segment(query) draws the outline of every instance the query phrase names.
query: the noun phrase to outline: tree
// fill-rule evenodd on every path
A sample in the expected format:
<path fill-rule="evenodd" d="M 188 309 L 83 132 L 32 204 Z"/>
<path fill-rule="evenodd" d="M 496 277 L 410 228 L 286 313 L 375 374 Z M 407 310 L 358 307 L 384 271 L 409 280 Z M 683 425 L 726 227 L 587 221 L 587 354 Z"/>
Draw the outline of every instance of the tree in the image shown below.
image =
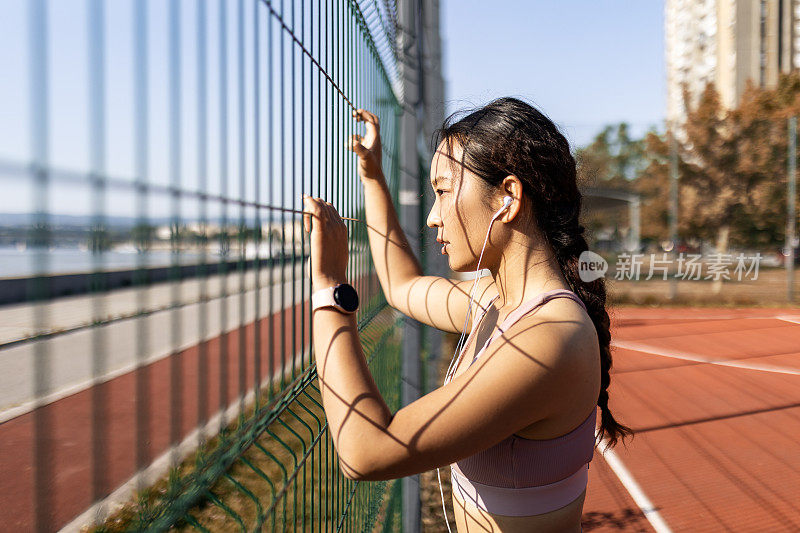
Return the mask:
<path fill-rule="evenodd" d="M 646 165 L 641 171 L 633 183 L 634 190 L 640 194 L 642 200 L 640 208 L 641 220 L 641 238 L 660 242 L 669 236 L 669 198 L 670 188 L 669 145 L 667 137 L 654 132 L 649 132 L 644 138 L 644 148 Z"/>
<path fill-rule="evenodd" d="M 155 234 L 155 227 L 146 223 L 138 223 L 131 230 L 131 238 L 137 251 L 142 252 L 148 252 L 152 246 Z"/>
<path fill-rule="evenodd" d="M 575 154 L 578 167 L 578 175 L 581 183 L 588 185 L 631 190 L 631 183 L 647 164 L 644 139 L 631 139 L 628 123 L 623 122 L 616 125 L 608 125 L 600 132 L 588 146 L 578 149 Z"/>
<path fill-rule="evenodd" d="M 588 146 L 577 149 L 575 155 L 577 163 L 579 183 L 583 186 L 598 187 L 617 190 L 632 191 L 636 189 L 635 180 L 648 164 L 648 156 L 644 139 L 635 139 L 631 137 L 628 124 L 623 122 L 615 125 L 607 125 Z M 614 228 L 615 233 L 619 233 L 619 227 L 629 225 L 629 214 L 627 208 L 615 208 L 599 211 L 585 210 L 583 217 L 583 224 L 593 233 L 602 228 Z"/>
<path fill-rule="evenodd" d="M 790 116 L 800 116 L 800 72 L 781 76 L 776 88 L 768 89 L 748 85 L 735 109 L 725 109 L 712 84 L 707 86 L 695 106 L 689 106 L 688 93 L 683 94 L 687 107 L 687 119 L 678 135 L 679 209 L 679 236 L 714 241 L 719 253 L 726 253 L 731 245 L 758 248 L 780 246 L 784 240 L 787 166 L 787 121 Z M 663 240 L 669 236 L 670 147 L 668 136 L 651 131 L 641 139 L 632 139 L 625 123 L 605 127 L 589 145 L 576 151 L 580 183 L 584 185 L 622 189 L 638 192 L 641 196 L 641 235 L 643 239 Z M 587 213 L 584 223 L 589 228 L 622 224 L 625 220 L 625 213 Z"/>
<path fill-rule="evenodd" d="M 782 77 L 776 89 L 764 89 L 748 84 L 737 107 L 730 110 L 723 109 L 717 93 L 711 84 L 707 86 L 695 108 L 689 110 L 685 126 L 686 140 L 680 147 L 681 165 L 680 216 L 681 228 L 700 237 L 715 240 L 717 253 L 726 253 L 731 243 L 743 246 L 769 246 L 779 242 L 785 222 L 785 202 L 787 155 L 787 117 L 800 111 L 800 78 L 797 73 Z"/>

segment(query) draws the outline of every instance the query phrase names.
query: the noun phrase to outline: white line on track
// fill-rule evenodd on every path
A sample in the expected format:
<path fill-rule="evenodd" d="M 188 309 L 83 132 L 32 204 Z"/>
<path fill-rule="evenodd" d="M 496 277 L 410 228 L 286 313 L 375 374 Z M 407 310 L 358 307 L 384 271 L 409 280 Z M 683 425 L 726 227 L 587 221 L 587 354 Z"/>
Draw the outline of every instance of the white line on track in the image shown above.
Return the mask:
<path fill-rule="evenodd" d="M 612 341 L 612 346 L 628 350 L 664 357 L 722 366 L 775 373 L 794 375 L 800 375 L 800 368 L 796 368 L 773 365 L 758 364 L 741 361 L 713 358 L 698 354 L 687 352 L 669 350 L 633 341 Z"/>
<path fill-rule="evenodd" d="M 651 524 L 657 533 L 671 533 L 672 531 L 630 472 L 612 449 L 608 447 L 607 442 L 604 440 L 599 447 L 604 459 L 609 466 L 631 496 L 644 515 Z"/>
<path fill-rule="evenodd" d="M 777 319 L 800 324 L 800 315 L 702 315 L 695 315 L 677 316 L 673 314 L 667 315 L 657 315 L 635 316 L 625 317 L 627 316 L 616 317 L 617 320 L 626 321 L 657 320 L 679 320 L 683 322 L 694 320 L 702 320 L 707 321 L 744 319 L 748 320 L 759 319 Z M 644 323 L 640 326 L 656 325 Z"/>
<path fill-rule="evenodd" d="M 780 315 L 773 317 L 776 318 L 776 319 L 796 324 L 800 324 L 800 316 L 798 315 Z"/>

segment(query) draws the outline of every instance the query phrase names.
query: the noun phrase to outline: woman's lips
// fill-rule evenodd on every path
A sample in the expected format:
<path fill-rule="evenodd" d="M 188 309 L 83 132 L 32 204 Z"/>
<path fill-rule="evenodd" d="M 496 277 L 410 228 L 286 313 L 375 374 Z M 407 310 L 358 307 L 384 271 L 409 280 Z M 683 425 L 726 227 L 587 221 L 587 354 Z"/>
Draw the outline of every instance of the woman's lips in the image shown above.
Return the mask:
<path fill-rule="evenodd" d="M 446 247 L 448 243 L 444 243 L 442 244 L 441 253 L 443 255 L 447 255 Z"/>

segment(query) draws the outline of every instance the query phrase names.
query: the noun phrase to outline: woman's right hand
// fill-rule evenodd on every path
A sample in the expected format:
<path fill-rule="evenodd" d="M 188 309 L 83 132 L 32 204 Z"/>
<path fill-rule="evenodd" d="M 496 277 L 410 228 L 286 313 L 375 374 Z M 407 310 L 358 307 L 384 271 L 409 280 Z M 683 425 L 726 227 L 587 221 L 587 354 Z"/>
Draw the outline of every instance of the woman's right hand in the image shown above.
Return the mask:
<path fill-rule="evenodd" d="M 382 157 L 379 120 L 377 116 L 370 112 L 362 109 L 359 109 L 352 113 L 357 122 L 365 122 L 366 128 L 366 136 L 352 135 L 348 147 L 352 151 L 358 155 L 359 159 L 358 171 L 361 179 L 364 180 L 383 179 L 382 166 Z"/>

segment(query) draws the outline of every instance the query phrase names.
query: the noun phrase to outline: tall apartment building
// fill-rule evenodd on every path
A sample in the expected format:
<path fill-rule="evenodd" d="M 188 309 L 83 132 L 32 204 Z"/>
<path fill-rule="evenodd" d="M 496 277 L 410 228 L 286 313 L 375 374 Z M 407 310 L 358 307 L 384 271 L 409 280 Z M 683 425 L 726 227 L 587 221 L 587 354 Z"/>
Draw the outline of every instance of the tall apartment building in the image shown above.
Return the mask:
<path fill-rule="evenodd" d="M 667 69 L 667 123 L 679 125 L 685 121 L 686 111 L 683 100 L 683 86 L 687 86 L 690 96 L 690 104 L 694 105 L 708 82 L 713 82 L 725 107 L 732 107 L 737 104 L 749 79 L 758 86 L 771 87 L 777 83 L 779 74 L 800 67 L 800 0 L 665 0 L 666 65 Z"/>

